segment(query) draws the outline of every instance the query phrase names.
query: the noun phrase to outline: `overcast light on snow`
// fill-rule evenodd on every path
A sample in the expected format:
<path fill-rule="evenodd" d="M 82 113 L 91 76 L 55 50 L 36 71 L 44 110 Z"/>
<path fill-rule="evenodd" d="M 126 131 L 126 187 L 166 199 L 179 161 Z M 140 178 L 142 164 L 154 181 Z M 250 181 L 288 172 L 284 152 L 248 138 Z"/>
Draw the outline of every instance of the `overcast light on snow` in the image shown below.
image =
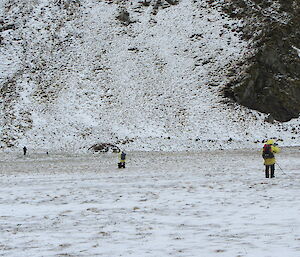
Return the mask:
<path fill-rule="evenodd" d="M 299 118 L 285 123 L 265 123 L 266 115 L 232 103 L 225 103 L 220 91 L 230 80 L 227 72 L 253 53 L 247 42 L 242 40 L 236 30 L 242 23 L 238 20 L 231 20 L 216 7 L 209 7 L 205 1 L 181 0 L 178 5 L 162 8 L 153 16 L 151 6 L 143 6 L 137 1 L 81 0 L 81 6 L 74 9 L 59 8 L 58 1 L 46 0 L 0 0 L 0 18 L 16 28 L 0 32 L 3 38 L 0 50 L 0 84 L 8 87 L 6 98 L 0 100 L 0 192 L 0 257 L 78 256 L 129 257 L 295 257 L 300 256 L 300 221 L 299 178 L 300 162 Z M 265 179 L 261 154 L 262 140 L 275 137 L 283 151 L 277 156 L 278 164 L 274 179 Z M 117 169 L 118 157 L 116 153 L 91 153 L 87 148 L 96 143 L 114 143 L 127 152 L 126 169 Z M 126 26 L 116 19 L 121 7 L 129 11 L 132 23 Z M 28 149 L 27 155 L 23 156 L 21 150 L 26 145 Z M 5 141 L 15 146 L 6 148 Z"/>
<path fill-rule="evenodd" d="M 278 159 L 283 172 L 276 166 L 275 179 L 265 179 L 260 151 L 222 151 L 191 153 L 130 153 L 126 169 L 117 170 L 117 156 L 111 153 L 96 155 L 60 155 L 30 154 L 25 157 L 13 154 L 1 154 L 0 185 L 1 230 L 0 247 L 2 256 L 103 256 L 107 257 L 124 256 L 159 256 L 250 257 L 297 257 L 300 252 L 300 231 L 299 172 L 300 166 L 299 149 L 284 149 Z"/>
<path fill-rule="evenodd" d="M 4 43 L 9 40 L 10 44 L 4 44 L 0 51 L 2 62 L 0 66 L 2 84 L 9 76 L 14 78 L 17 92 L 9 104 L 1 110 L 1 132 L 4 137 L 14 138 L 13 143 L 20 147 L 24 145 L 36 149 L 53 150 L 84 151 L 93 144 L 101 142 L 115 143 L 126 142 L 124 146 L 127 150 L 159 150 L 168 151 L 244 147 L 246 140 L 249 147 L 257 147 L 256 142 L 271 137 L 282 139 L 284 145 L 299 145 L 299 137 L 295 137 L 294 128 L 299 125 L 299 118 L 284 124 L 264 122 L 265 115 L 234 104 L 228 105 L 223 103 L 220 91 L 229 80 L 227 76 L 228 68 L 234 69 L 236 64 L 252 52 L 247 43 L 242 40 L 234 28 L 238 28 L 242 23 L 238 20 L 231 20 L 217 8 L 208 7 L 205 1 L 182 0 L 178 5 L 159 10 L 156 16 L 151 14 L 151 7 L 144 7 L 137 1 L 124 2 L 122 6 L 128 10 L 133 23 L 125 27 L 116 18 L 119 11 L 119 5 L 105 1 L 81 1 L 82 5 L 76 8 L 72 16 L 68 16 L 66 11 L 46 0 L 44 1 L 31 1 L 24 5 L 18 0 L 4 15 L 8 23 L 17 23 L 16 29 L 4 31 Z"/>

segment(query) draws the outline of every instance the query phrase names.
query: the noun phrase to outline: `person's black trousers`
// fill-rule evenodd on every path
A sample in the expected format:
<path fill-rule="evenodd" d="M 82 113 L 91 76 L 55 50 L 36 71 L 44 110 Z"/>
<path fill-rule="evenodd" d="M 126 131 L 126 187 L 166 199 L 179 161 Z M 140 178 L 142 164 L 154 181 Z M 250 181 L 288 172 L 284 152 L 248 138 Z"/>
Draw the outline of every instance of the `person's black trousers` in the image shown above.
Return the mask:
<path fill-rule="evenodd" d="M 125 162 L 119 162 L 118 164 L 118 168 L 125 168 Z"/>
<path fill-rule="evenodd" d="M 274 172 L 275 174 L 275 164 L 271 165 L 266 165 L 265 168 L 265 174 L 266 178 L 273 178 L 275 177 Z"/>

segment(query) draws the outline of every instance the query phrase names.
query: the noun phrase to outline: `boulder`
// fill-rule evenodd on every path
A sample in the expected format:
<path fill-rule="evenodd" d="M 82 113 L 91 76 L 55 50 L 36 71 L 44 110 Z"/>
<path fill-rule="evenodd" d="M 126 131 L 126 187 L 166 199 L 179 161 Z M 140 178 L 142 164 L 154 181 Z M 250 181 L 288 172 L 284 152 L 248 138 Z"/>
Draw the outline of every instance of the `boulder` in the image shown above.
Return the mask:
<path fill-rule="evenodd" d="M 113 144 L 109 143 L 98 143 L 93 145 L 88 149 L 93 151 L 96 152 L 110 152 L 108 151 L 116 152 L 120 152 L 120 151 L 119 147 Z"/>

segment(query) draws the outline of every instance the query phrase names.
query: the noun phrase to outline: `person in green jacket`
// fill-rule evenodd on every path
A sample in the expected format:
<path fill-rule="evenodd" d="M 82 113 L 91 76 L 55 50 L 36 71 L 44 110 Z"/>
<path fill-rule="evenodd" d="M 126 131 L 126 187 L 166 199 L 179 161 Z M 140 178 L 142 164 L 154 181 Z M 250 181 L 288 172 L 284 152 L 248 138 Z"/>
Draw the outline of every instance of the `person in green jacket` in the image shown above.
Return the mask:
<path fill-rule="evenodd" d="M 265 177 L 268 178 L 274 178 L 275 176 L 275 164 L 276 162 L 275 155 L 273 154 L 281 152 L 280 151 L 280 149 L 272 138 L 269 141 L 268 139 L 264 146 L 262 156 L 264 160 L 265 170 Z"/>

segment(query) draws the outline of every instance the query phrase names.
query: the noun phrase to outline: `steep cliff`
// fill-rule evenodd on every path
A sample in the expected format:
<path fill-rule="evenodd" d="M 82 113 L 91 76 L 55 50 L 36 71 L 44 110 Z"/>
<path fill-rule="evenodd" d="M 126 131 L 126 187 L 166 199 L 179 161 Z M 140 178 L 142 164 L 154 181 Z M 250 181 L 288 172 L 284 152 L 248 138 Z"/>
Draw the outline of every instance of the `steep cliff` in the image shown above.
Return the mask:
<path fill-rule="evenodd" d="M 293 0 L 266 1 L 258 0 L 253 1 L 236 0 L 224 2 L 224 9 L 230 16 L 245 21 L 242 30 L 244 38 L 251 40 L 251 46 L 255 51 L 253 55 L 244 61 L 239 68 L 237 68 L 238 73 L 228 85 L 224 95 L 231 97 L 239 103 L 262 112 L 271 114 L 274 118 L 280 121 L 287 121 L 299 117 L 300 109 L 300 38 L 300 2 Z"/>

